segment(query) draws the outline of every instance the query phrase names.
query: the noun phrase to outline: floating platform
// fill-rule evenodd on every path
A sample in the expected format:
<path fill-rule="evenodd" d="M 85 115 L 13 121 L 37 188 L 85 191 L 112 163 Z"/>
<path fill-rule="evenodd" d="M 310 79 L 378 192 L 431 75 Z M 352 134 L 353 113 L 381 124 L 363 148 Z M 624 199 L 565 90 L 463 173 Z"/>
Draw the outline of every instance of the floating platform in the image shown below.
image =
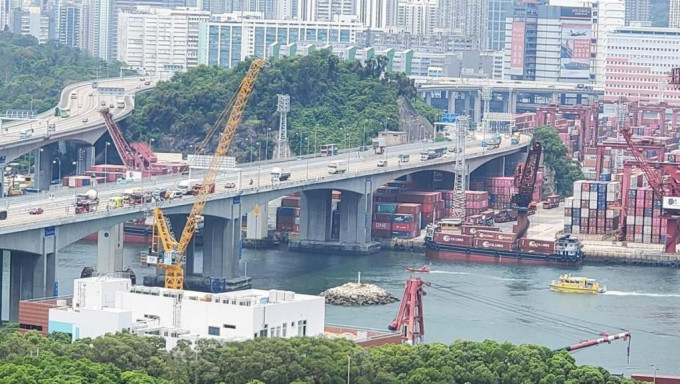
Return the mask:
<path fill-rule="evenodd" d="M 363 244 L 355 243 L 327 242 L 323 242 L 300 240 L 289 241 L 288 245 L 288 249 L 293 252 L 316 253 L 350 254 L 357 255 L 365 255 L 379 252 L 381 249 L 379 242 L 372 242 Z"/>
<path fill-rule="evenodd" d="M 275 240 L 271 238 L 256 239 L 252 239 L 242 238 L 242 247 L 246 249 L 268 249 L 276 247 L 280 245 L 280 242 Z"/>

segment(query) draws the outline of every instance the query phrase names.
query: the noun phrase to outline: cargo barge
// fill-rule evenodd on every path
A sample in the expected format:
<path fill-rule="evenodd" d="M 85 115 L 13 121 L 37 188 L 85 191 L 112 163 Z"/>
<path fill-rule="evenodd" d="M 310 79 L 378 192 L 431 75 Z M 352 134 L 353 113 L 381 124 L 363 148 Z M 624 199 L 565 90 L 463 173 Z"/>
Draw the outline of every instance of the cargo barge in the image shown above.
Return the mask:
<path fill-rule="evenodd" d="M 488 263 L 508 263 L 542 265 L 573 266 L 580 265 L 585 257 L 580 240 L 566 235 L 554 241 L 537 240 L 524 238 L 516 240 L 513 234 L 504 233 L 491 229 L 463 227 L 461 233 L 438 231 L 436 226 L 428 226 L 425 238 L 426 256 L 433 259 Z"/>

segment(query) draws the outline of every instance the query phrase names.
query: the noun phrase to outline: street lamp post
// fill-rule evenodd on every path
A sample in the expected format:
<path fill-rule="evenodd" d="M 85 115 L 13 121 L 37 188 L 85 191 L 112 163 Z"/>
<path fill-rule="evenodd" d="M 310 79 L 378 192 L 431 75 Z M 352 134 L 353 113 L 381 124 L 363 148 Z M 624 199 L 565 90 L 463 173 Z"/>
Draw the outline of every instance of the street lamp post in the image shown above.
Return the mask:
<path fill-rule="evenodd" d="M 658 367 L 657 367 L 653 364 L 650 366 L 654 368 L 654 370 L 653 383 L 656 384 L 656 379 L 658 369 L 659 371 Z"/>
<path fill-rule="evenodd" d="M 267 128 L 266 146 L 265 147 L 265 160 L 268 160 L 268 147 L 269 137 L 271 132 L 271 128 Z"/>
<path fill-rule="evenodd" d="M 105 164 L 108 164 L 108 148 L 111 144 L 111 143 L 107 141 L 105 147 Z"/>
<path fill-rule="evenodd" d="M 261 144 L 259 141 L 256 143 L 258 147 L 258 158 L 257 156 L 258 162 L 261 160 Z"/>
<path fill-rule="evenodd" d="M 302 154 L 302 150 L 301 152 L 302 146 L 302 142 L 303 138 L 302 138 L 301 134 L 298 134 L 299 148 L 299 150 L 298 155 L 301 156 Z"/>
<path fill-rule="evenodd" d="M 57 164 L 58 161 L 58 178 L 61 182 L 61 159 L 59 158 L 55 158 L 57 159 L 53 160 L 53 164 Z"/>
<path fill-rule="evenodd" d="M 347 168 L 347 172 L 349 172 L 349 167 L 351 159 L 350 157 L 351 153 L 349 137 L 349 133 L 346 134 L 347 142 L 347 149 L 348 159 Z"/>
<path fill-rule="evenodd" d="M 315 155 L 319 149 L 317 145 L 317 134 L 318 124 L 319 123 L 315 124 L 314 135 L 314 143 Z"/>

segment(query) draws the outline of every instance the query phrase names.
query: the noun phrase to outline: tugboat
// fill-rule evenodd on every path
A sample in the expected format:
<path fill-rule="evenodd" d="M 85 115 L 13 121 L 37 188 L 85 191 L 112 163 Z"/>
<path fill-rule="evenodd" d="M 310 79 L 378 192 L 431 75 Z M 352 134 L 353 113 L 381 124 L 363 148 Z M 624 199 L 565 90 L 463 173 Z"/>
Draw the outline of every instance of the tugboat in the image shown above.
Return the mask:
<path fill-rule="evenodd" d="M 607 290 L 605 286 L 600 287 L 599 283 L 594 279 L 583 277 L 576 277 L 568 274 L 564 274 L 559 276 L 558 280 L 553 280 L 550 285 L 550 289 L 554 291 L 572 293 L 590 293 L 592 294 L 603 293 Z"/>

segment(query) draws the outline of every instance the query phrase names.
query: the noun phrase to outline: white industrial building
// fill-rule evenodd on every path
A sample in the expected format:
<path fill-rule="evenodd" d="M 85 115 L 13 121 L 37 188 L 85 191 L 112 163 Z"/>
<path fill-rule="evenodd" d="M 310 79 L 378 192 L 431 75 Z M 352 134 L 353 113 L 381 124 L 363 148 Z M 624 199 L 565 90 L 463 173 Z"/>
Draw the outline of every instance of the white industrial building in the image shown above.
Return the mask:
<path fill-rule="evenodd" d="M 121 9 L 118 16 L 118 43 L 117 58 L 133 68 L 140 68 L 150 73 L 155 74 L 165 71 L 179 71 L 198 66 L 198 47 L 199 23 L 207 21 L 210 17 L 210 12 L 184 8 L 173 9 L 159 8 L 139 7 L 135 9 Z"/>
<path fill-rule="evenodd" d="M 262 337 L 276 337 L 289 338 L 299 336 L 316 336 L 324 334 L 325 320 L 325 302 L 324 297 L 298 294 L 289 291 L 252 289 L 218 294 L 139 286 L 131 286 L 129 278 L 93 277 L 74 280 L 73 304 L 67 307 L 65 301 L 56 307 L 49 310 L 48 332 L 61 332 L 70 334 L 73 340 L 88 337 L 96 337 L 115 332 L 128 331 L 140 335 L 163 336 L 166 340 L 166 348 L 170 350 L 176 346 L 178 341 L 185 340 L 191 343 L 198 339 L 207 338 L 229 341 L 239 341 Z"/>
<path fill-rule="evenodd" d="M 626 98 L 631 101 L 666 102 L 675 106 L 680 105 L 680 90 L 669 84 L 671 70 L 678 66 L 678 57 L 680 57 L 680 29 L 652 27 L 622 27 L 610 35 L 607 46 L 606 65 L 605 100 L 615 101 L 622 97 Z"/>

